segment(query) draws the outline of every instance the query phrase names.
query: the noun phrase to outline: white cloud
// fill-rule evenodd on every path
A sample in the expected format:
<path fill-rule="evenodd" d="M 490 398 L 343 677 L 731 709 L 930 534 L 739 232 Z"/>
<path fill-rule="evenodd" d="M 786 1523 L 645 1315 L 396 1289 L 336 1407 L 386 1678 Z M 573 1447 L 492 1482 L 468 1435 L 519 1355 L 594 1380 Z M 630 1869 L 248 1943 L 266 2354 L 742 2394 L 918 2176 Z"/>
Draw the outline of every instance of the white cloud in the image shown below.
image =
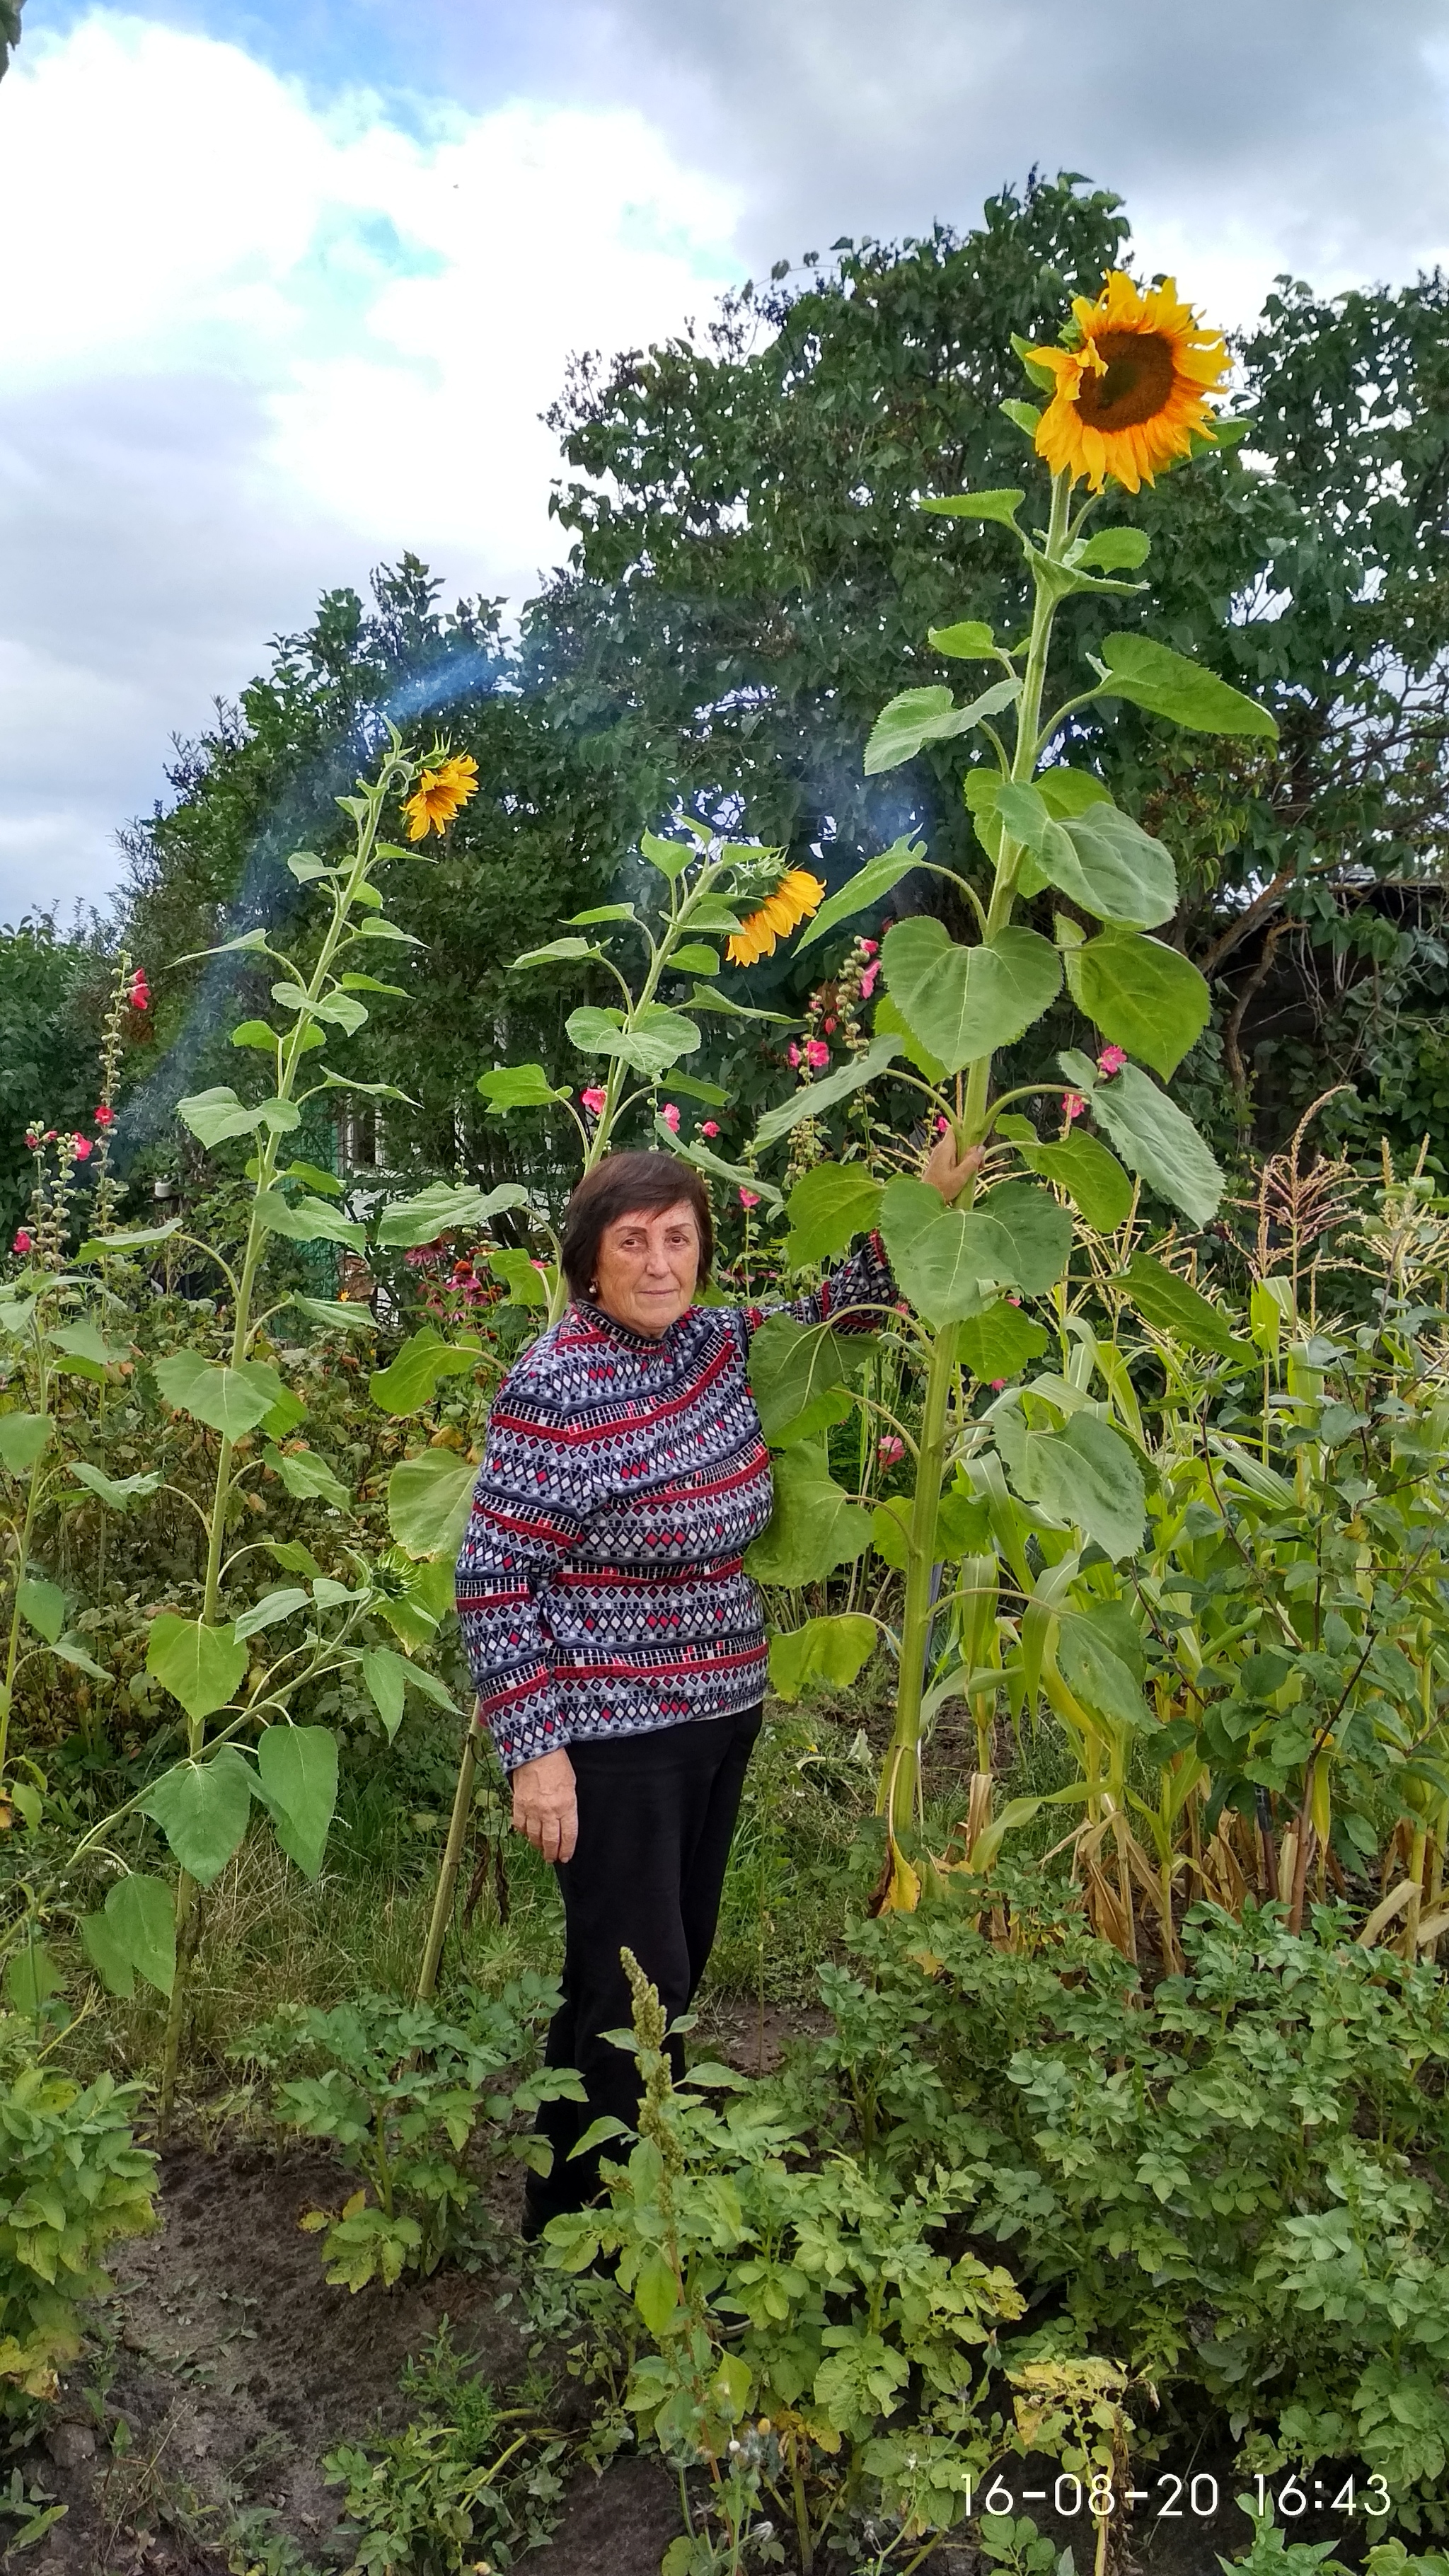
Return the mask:
<path fill-rule="evenodd" d="M 100 894 L 117 873 L 112 827 L 158 792 L 167 735 L 204 724 L 213 694 L 234 692 L 260 663 L 268 633 L 305 618 L 315 592 L 409 546 L 432 557 L 451 587 L 521 591 L 560 550 L 546 511 L 555 444 L 539 420 L 574 348 L 659 337 L 708 304 L 733 270 L 731 193 L 679 160 L 635 111 L 513 104 L 476 117 L 447 113 L 421 141 L 360 93 L 324 113 L 237 48 L 102 8 L 61 40 L 30 35 L 0 93 L 0 238 L 14 245 L 0 317 L 0 579 L 0 920 L 34 900 Z"/>

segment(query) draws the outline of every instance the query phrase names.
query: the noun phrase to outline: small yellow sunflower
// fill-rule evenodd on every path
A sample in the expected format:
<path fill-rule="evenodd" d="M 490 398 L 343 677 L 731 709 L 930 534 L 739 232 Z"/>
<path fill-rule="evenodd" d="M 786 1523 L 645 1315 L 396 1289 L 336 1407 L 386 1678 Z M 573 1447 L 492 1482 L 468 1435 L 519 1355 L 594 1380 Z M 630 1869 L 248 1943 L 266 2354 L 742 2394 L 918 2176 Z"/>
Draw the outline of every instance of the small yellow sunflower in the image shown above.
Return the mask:
<path fill-rule="evenodd" d="M 811 917 L 825 897 L 825 885 L 808 871 L 794 869 L 789 871 L 766 901 L 744 921 L 739 932 L 729 937 L 726 954 L 731 965 L 749 966 L 773 952 L 779 939 L 788 936 L 798 925 Z"/>
<path fill-rule="evenodd" d="M 441 834 L 477 789 L 477 762 L 470 754 L 445 758 L 435 768 L 422 771 L 416 791 L 402 807 L 409 823 L 409 839 L 415 842 L 424 839 L 431 828 Z"/>
<path fill-rule="evenodd" d="M 1193 435 L 1213 437 L 1205 400 L 1218 390 L 1231 362 L 1220 334 L 1202 328 L 1192 307 L 1180 301 L 1172 278 L 1144 293 L 1123 272 L 1111 271 L 1095 304 L 1078 298 L 1072 307 L 1081 342 L 1073 348 L 1033 348 L 1032 361 L 1052 371 L 1056 391 L 1037 428 L 1034 445 L 1053 471 L 1086 478 L 1095 493 L 1109 476 L 1134 494 L 1175 458 L 1190 454 Z"/>

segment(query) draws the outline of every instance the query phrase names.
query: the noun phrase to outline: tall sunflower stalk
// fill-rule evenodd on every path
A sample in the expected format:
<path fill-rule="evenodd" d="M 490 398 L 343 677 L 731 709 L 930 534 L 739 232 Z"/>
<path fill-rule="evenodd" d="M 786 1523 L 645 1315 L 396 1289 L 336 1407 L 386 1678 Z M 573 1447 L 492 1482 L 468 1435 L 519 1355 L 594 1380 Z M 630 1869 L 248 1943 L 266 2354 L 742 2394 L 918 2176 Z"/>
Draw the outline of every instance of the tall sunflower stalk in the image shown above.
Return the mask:
<path fill-rule="evenodd" d="M 778 1209 L 782 1195 L 714 1153 L 702 1135 L 683 1141 L 677 1103 L 659 1104 L 660 1084 L 720 1107 L 725 1093 L 676 1069 L 704 1043 L 696 1013 L 771 1020 L 719 995 L 713 981 L 721 972 L 720 939 L 732 965 L 754 964 L 819 907 L 825 886 L 807 871 L 785 868 L 783 850 L 720 840 L 706 825 L 680 815 L 677 835 L 641 834 L 640 853 L 665 884 L 661 900 L 651 908 L 620 901 L 587 908 L 564 925 L 570 933 L 513 960 L 515 973 L 563 965 L 601 970 L 618 990 L 617 1005 L 582 1005 L 569 1015 L 565 1032 L 580 1054 L 602 1059 L 602 1075 L 573 1097 L 536 1064 L 497 1067 L 478 1077 L 477 1089 L 494 1115 L 557 1107 L 571 1120 L 580 1146 L 579 1177 L 600 1163 L 631 1114 L 652 1103 L 657 1139 L 708 1173 L 735 1185 L 748 1211 L 764 1193 Z M 419 2001 L 435 1991 L 476 1785 L 476 1735 L 471 1726 L 465 1738 L 417 1986 Z M 569 1298 L 558 1236 L 549 1229 L 555 1259 L 545 1322 L 550 1326 L 560 1319 Z M 629 970 L 610 952 L 620 938 L 642 946 L 642 963 Z M 661 988 L 682 978 L 690 980 L 688 997 L 678 1006 L 660 1001 Z"/>
<path fill-rule="evenodd" d="M 1131 527 L 1090 533 L 1091 514 L 1108 482 L 1130 491 L 1222 435 L 1207 406 L 1229 363 L 1221 338 L 1202 329 L 1169 280 L 1145 294 L 1114 272 L 1095 301 L 1079 300 L 1060 347 L 1015 346 L 1050 405 L 1006 404 L 1051 473 L 1044 527 L 1023 524 L 1020 488 L 924 499 L 927 511 L 1012 529 L 1034 586 L 1026 640 L 1005 644 L 979 619 L 930 630 L 938 654 L 995 666 L 996 678 L 964 707 L 944 685 L 906 690 L 884 709 L 866 751 L 868 774 L 903 765 L 930 743 L 976 733 L 990 756 L 964 780 L 964 798 L 992 872 L 985 892 L 908 840 L 869 865 L 819 911 L 802 948 L 885 895 L 913 868 L 954 884 L 978 935 L 960 944 L 933 918 L 900 920 L 883 940 L 880 966 L 888 1004 L 863 1055 L 766 1116 L 756 1141 L 762 1147 L 884 1072 L 915 1091 L 932 1124 L 946 1118 L 977 1172 L 955 1209 L 943 1210 L 915 1180 L 891 1180 L 868 1211 L 858 1188 L 840 1193 L 844 1231 L 874 1214 L 906 1298 L 924 1384 L 913 1493 L 900 1539 L 905 1577 L 895 1721 L 878 1798 L 891 1838 L 894 1902 L 914 1901 L 895 1840 L 917 1813 L 933 1634 L 939 1613 L 998 1580 L 994 1563 L 968 1555 L 964 1592 L 944 1575 L 966 1548 L 1010 1547 L 1012 1520 L 1064 1533 L 1061 1596 L 1089 1546 L 1118 1561 L 1140 1543 L 1146 1520 L 1127 1404 L 1071 1402 L 1053 1430 L 1009 1386 L 1049 1337 L 1020 1307 L 1041 1296 L 1068 1355 L 1063 1279 L 1072 1249 L 1071 1205 L 1097 1231 L 1127 1223 L 1143 1181 L 1198 1226 L 1216 1209 L 1222 1176 L 1196 1131 L 1147 1071 L 1167 1079 L 1208 1020 L 1208 988 L 1188 960 L 1151 935 L 1177 908 L 1171 855 L 1112 802 L 1098 778 L 1066 759 L 1070 719 L 1114 697 L 1197 731 L 1273 735 L 1272 716 L 1220 680 L 1134 630 L 1108 635 L 1080 681 L 1047 712 L 1058 614 L 1071 597 L 1132 598 L 1149 540 Z M 1104 1040 L 1096 1060 L 1065 1052 L 1061 1080 L 996 1092 L 994 1064 L 1055 1003 L 1063 983 Z M 791 1197 L 791 1219 L 826 1251 L 832 1179 L 824 1166 Z M 1102 1727 L 1054 1667 L 1046 1680 L 1088 1746 L 1105 1745 Z M 1050 938 L 1018 917 L 1050 892 L 1058 899 Z M 1061 1132 L 1044 1137 L 1022 1112 L 1029 1101 L 1056 1106 Z M 972 1385 L 988 1384 L 999 1401 L 973 1414 Z M 949 1475 L 956 1529 L 942 1536 Z M 1010 1581 L 1032 1583 L 1024 1555 Z"/>
<path fill-rule="evenodd" d="M 274 1235 L 309 1240 L 332 1227 L 327 1208 L 293 1207 L 279 1186 L 285 1177 L 309 1178 L 309 1167 L 292 1165 L 287 1140 L 299 1128 L 306 1101 L 348 1084 L 310 1061 L 330 1030 L 350 1035 L 369 1017 L 361 992 L 396 990 L 361 970 L 361 960 L 375 956 L 377 941 L 407 937 L 384 920 L 374 878 L 383 860 L 401 853 L 383 837 L 384 814 L 400 798 L 411 844 L 443 831 L 476 790 L 476 761 L 439 752 L 420 765 L 390 726 L 388 749 L 355 794 L 336 800 L 353 827 L 353 849 L 332 869 L 305 851 L 288 862 L 301 884 L 317 886 L 327 897 L 327 914 L 310 974 L 254 930 L 227 944 L 232 950 L 267 957 L 284 975 L 271 991 L 285 1026 L 245 1022 L 239 1039 L 269 1057 L 275 1090 L 253 1109 L 225 1086 L 178 1102 L 178 1114 L 205 1146 L 245 1134 L 253 1139 L 251 1211 L 240 1263 L 232 1268 L 212 1249 L 231 1290 L 231 1331 L 226 1359 L 219 1368 L 184 1355 L 160 1363 L 156 1378 L 169 1404 L 219 1432 L 211 1505 L 200 1513 L 207 1539 L 201 1610 L 197 1622 L 172 1621 L 167 1645 L 190 1678 L 160 1673 L 186 1709 L 186 1759 L 195 1767 L 207 1753 L 212 1715 L 229 1712 L 250 1658 L 223 1611 L 231 1565 L 226 1546 L 236 1482 L 235 1442 L 267 1420 L 284 1391 L 273 1370 L 254 1353 L 271 1313 L 256 1311 L 263 1262 Z M 176 1966 L 168 2004 L 160 2101 L 162 2127 L 171 2119 L 189 1998 L 189 1972 L 200 1929 L 200 1880 L 183 1862 L 176 1880 L 174 1906 Z"/>

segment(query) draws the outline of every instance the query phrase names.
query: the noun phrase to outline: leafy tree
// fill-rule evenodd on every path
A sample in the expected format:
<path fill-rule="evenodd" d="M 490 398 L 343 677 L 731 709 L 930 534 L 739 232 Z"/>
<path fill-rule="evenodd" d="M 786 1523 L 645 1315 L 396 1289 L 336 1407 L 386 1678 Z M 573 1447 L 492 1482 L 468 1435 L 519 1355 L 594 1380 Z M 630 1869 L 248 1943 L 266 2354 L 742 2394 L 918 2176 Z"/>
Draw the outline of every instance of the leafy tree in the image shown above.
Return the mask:
<path fill-rule="evenodd" d="M 37 914 L 0 930 L 0 1245 L 6 1249 L 27 1208 L 33 1181 L 32 1163 L 23 1138 L 32 1121 L 64 1131 L 88 1122 L 96 1099 L 99 1020 L 104 998 L 104 975 L 95 947 L 84 939 L 68 938 L 58 932 L 53 914 Z"/>
<path fill-rule="evenodd" d="M 678 778 L 704 813 L 737 796 L 753 829 L 824 852 L 830 874 L 911 827 L 953 864 L 980 863 L 958 795 L 960 740 L 939 742 L 900 779 L 865 780 L 860 749 L 882 698 L 961 676 L 928 630 L 979 615 L 1017 575 L 1006 530 L 921 515 L 917 495 L 1019 483 L 1021 438 L 999 407 L 1034 389 L 996 357 L 1012 330 L 1028 340 L 1127 252 L 1118 200 L 1065 176 L 990 200 L 981 228 L 899 245 L 837 243 L 834 268 L 740 290 L 710 330 L 576 371 L 553 417 L 574 473 L 555 506 L 576 539 L 569 568 L 527 615 L 528 642 L 585 748 L 639 774 L 645 804 Z M 1141 711 L 1120 706 L 1081 729 L 1114 793 L 1183 855 L 1183 900 L 1172 934 L 1215 981 L 1219 1023 L 1197 1060 L 1210 1084 L 1221 1058 L 1245 1112 L 1255 1011 L 1284 986 L 1305 1040 L 1262 1088 L 1275 1120 L 1331 1078 L 1347 1031 L 1336 996 L 1370 967 L 1410 976 L 1426 955 L 1372 889 L 1435 874 L 1441 859 L 1449 593 L 1440 570 L 1449 446 L 1442 277 L 1324 301 L 1282 280 L 1239 352 L 1251 424 L 1173 494 L 1170 539 L 1162 489 L 1108 499 L 1099 522 L 1164 535 L 1150 612 L 1119 598 L 1073 632 L 1073 652 L 1137 623 L 1274 706 L 1279 747 L 1182 741 Z M 1351 1029 L 1371 1073 L 1376 1033 L 1360 1002 Z M 896 899 L 898 910 L 938 900 L 919 879 Z"/>
<path fill-rule="evenodd" d="M 4 75 L 12 55 L 20 41 L 22 0 L 0 0 L 0 78 Z"/>
<path fill-rule="evenodd" d="M 270 668 L 198 743 L 181 746 L 170 774 L 175 799 L 129 835 L 128 943 L 154 970 L 262 926 L 303 921 L 305 898 L 286 861 L 300 847 L 333 853 L 345 828 L 334 802 L 373 755 L 388 717 L 424 746 L 437 731 L 478 761 L 478 789 L 435 860 L 423 846 L 392 900 L 393 917 L 426 952 L 427 1024 L 397 1022 L 384 995 L 355 1054 L 360 1081 L 395 1083 L 417 1105 L 387 1104 L 382 1151 L 393 1164 L 420 1158 L 435 1169 L 507 1167 L 508 1136 L 473 1094 L 475 1075 L 501 1051 L 556 1050 L 563 1006 L 544 989 L 504 980 L 512 956 L 551 931 L 560 910 L 589 901 L 631 827 L 616 824 L 614 783 L 524 697 L 499 629 L 499 602 L 465 600 L 440 613 L 440 584 L 414 556 L 375 574 L 370 608 L 350 589 L 325 594 L 310 629 L 277 640 Z M 133 1149 L 169 1135 L 177 1095 L 236 1074 L 226 1035 L 240 998 L 265 995 L 266 982 L 243 956 L 157 978 L 164 1060 L 129 1112 L 125 1134 Z"/>

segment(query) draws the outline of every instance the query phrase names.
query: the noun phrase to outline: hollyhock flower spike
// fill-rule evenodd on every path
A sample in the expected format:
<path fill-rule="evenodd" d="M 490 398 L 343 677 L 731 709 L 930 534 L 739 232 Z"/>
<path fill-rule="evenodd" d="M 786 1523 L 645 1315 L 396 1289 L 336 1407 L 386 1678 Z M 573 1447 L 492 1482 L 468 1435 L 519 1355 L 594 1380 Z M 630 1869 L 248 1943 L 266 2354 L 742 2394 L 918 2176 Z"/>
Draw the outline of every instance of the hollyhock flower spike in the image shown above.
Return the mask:
<path fill-rule="evenodd" d="M 805 1050 L 806 1063 L 811 1069 L 818 1070 L 828 1065 L 830 1060 L 830 1049 L 823 1040 L 812 1039 L 807 1042 Z"/>
<path fill-rule="evenodd" d="M 1102 1051 L 1098 1059 L 1098 1072 L 1105 1080 L 1119 1074 L 1128 1063 L 1128 1056 L 1123 1048 L 1115 1044 L 1109 1044 Z"/>
<path fill-rule="evenodd" d="M 129 1006 L 139 1012 L 144 1012 L 150 1007 L 151 995 L 144 968 L 138 968 L 132 978 L 127 994 Z"/>
<path fill-rule="evenodd" d="M 681 1113 L 677 1105 L 668 1101 L 663 1106 L 660 1113 L 663 1121 L 672 1134 L 677 1134 L 680 1126 Z"/>
<path fill-rule="evenodd" d="M 76 1160 L 81 1161 L 88 1159 L 93 1149 L 93 1140 L 77 1132 L 71 1140 Z"/>

